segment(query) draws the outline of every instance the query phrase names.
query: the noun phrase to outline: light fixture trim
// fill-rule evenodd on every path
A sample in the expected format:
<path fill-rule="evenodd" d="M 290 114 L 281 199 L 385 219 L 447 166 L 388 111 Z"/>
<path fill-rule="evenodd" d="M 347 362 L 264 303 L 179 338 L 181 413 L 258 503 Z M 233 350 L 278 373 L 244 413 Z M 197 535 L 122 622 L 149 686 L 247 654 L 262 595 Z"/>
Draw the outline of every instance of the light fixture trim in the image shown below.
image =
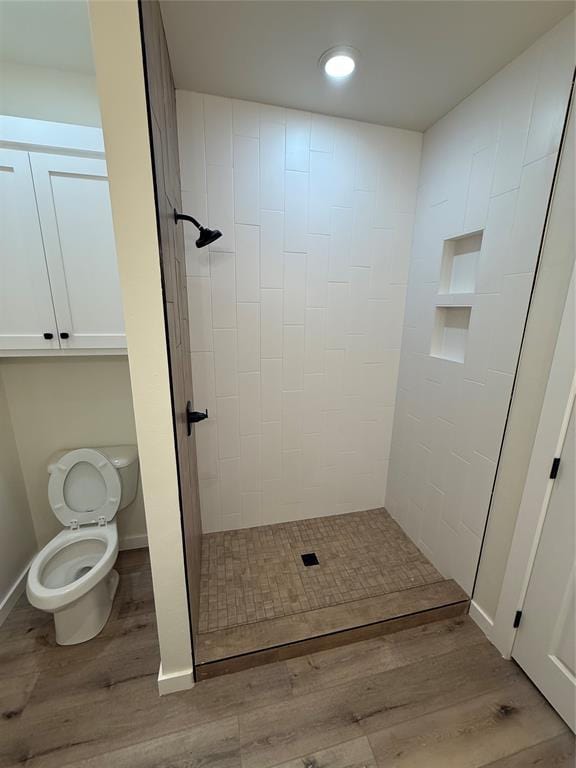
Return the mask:
<path fill-rule="evenodd" d="M 343 81 L 350 77 L 354 72 L 357 66 L 359 55 L 358 51 L 352 47 L 347 45 L 339 45 L 331 48 L 324 52 L 319 60 L 319 65 L 327 76 L 334 81 Z"/>

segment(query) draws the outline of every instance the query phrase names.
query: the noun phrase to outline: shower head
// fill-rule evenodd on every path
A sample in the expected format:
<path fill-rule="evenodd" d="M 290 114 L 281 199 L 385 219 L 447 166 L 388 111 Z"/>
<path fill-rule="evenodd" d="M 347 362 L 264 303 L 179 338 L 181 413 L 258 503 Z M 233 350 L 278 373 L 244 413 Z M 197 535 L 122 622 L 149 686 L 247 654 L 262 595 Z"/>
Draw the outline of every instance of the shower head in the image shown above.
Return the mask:
<path fill-rule="evenodd" d="M 213 230 L 208 228 L 200 227 L 199 230 L 200 234 L 196 241 L 196 247 L 201 248 L 212 243 L 221 237 L 222 237 L 222 233 L 218 230 Z"/>
<path fill-rule="evenodd" d="M 196 248 L 202 248 L 212 243 L 221 237 L 222 237 L 222 233 L 218 229 L 213 230 L 202 226 L 194 217 L 178 213 L 174 208 L 174 219 L 176 223 L 181 220 L 191 222 L 199 231 L 199 236 L 196 241 Z"/>

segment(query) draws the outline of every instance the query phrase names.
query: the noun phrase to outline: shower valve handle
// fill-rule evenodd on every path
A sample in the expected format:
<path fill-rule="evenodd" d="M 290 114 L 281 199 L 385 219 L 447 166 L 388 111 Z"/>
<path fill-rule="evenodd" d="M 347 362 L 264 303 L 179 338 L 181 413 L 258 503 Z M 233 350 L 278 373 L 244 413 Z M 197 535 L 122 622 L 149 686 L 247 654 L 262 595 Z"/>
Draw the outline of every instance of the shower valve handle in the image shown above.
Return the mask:
<path fill-rule="evenodd" d="M 207 409 L 203 412 L 196 411 L 192 410 L 192 405 L 191 401 L 188 401 L 186 407 L 186 412 L 187 434 L 189 437 L 191 433 L 192 424 L 197 423 L 208 418 L 208 413 Z"/>

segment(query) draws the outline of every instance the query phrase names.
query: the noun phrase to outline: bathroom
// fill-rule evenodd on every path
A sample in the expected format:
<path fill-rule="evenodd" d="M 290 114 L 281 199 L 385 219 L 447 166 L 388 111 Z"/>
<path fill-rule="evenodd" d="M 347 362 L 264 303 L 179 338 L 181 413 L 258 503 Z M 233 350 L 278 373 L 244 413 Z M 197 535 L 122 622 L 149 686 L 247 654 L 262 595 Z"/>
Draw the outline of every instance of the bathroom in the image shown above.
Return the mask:
<path fill-rule="evenodd" d="M 2 615 L 13 643 L 24 620 L 58 652 L 82 658 L 133 631 L 135 657 L 91 666 L 79 689 L 96 679 L 154 681 L 161 694 L 230 690 L 240 678 L 265 681 L 283 664 L 298 671 L 313 654 L 341 653 L 352 666 L 368 642 L 401 643 L 405 632 L 438 633 L 441 626 L 478 628 L 506 659 L 512 657 L 535 679 L 508 627 L 508 605 L 523 606 L 522 578 L 535 564 L 517 554 L 531 469 L 559 335 L 566 324 L 574 254 L 570 231 L 574 18 L 571 3 L 498 4 L 418 3 L 418 15 L 392 3 L 249 3 L 164 2 L 121 4 L 39 3 L 38 27 L 81 31 L 91 59 L 78 69 L 79 50 L 66 55 L 49 44 L 37 81 L 45 93 L 51 69 L 68 78 L 60 89 L 72 103 L 59 105 L 24 83 L 38 65 L 36 39 L 8 53 L 10 77 L 0 114 L 98 129 L 100 145 L 84 150 L 86 157 L 106 160 L 126 338 L 107 351 L 94 343 L 77 355 L 60 336 L 51 352 L 2 351 L 3 451 L 12 489 L 2 546 L 13 554 Z M 131 446 L 138 487 L 107 525 L 118 528 L 120 580 L 99 630 L 83 643 L 58 646 L 58 614 L 35 612 L 25 600 L 29 564 L 62 529 L 48 494 L 48 465 L 55 451 Z M 572 716 L 540 680 L 536 683 L 570 726 Z M 336 56 L 344 56 L 352 73 L 330 79 Z M 422 72 L 424 32 L 432 67 L 427 77 Z M 280 764 L 275 755 L 256 757 L 254 765 Z M 53 737 L 45 730 L 37 744 L 49 750 Z M 296 57 L 289 41 L 299 38 L 302 56 Z M 316 742 L 288 756 L 315 752 Z M 492 55 L 481 52 L 492 34 Z"/>

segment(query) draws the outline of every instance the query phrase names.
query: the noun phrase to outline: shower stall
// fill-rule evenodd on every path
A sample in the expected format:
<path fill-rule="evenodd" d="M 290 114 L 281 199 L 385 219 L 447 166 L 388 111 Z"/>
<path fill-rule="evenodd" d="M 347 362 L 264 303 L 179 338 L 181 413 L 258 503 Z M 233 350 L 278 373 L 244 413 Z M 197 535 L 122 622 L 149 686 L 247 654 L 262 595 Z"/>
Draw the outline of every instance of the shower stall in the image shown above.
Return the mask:
<path fill-rule="evenodd" d="M 174 91 L 160 14 L 144 2 L 142 9 L 159 223 L 163 259 L 175 423 L 182 423 L 182 402 L 202 413 L 189 439 L 178 432 L 182 508 L 196 673 L 200 678 L 465 613 L 474 586 L 571 89 L 571 22 L 565 20 L 423 133 L 183 90 Z M 164 89 L 171 90 L 163 126 L 154 105 L 158 56 L 163 60 Z M 158 203 L 159 179 L 164 182 L 165 202 Z"/>

